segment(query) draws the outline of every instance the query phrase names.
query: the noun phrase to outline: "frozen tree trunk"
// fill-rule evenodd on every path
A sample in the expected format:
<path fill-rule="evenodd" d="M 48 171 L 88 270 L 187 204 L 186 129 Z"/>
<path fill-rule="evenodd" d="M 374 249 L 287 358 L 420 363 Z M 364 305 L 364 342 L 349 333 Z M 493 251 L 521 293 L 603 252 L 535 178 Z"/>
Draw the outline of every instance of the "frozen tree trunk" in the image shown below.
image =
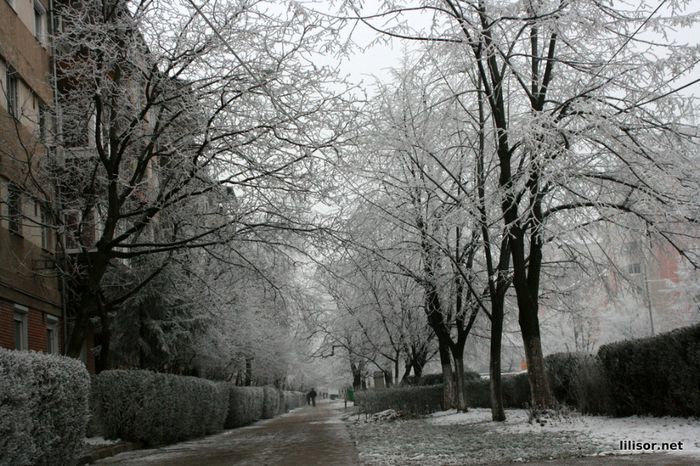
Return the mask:
<path fill-rule="evenodd" d="M 351 363 L 351 369 L 353 377 L 353 387 L 355 391 L 359 390 L 364 387 L 362 376 L 362 368 L 360 364 Z"/>
<path fill-rule="evenodd" d="M 505 416 L 503 400 L 501 372 L 501 355 L 502 341 L 503 319 L 503 303 L 498 303 L 492 302 L 492 309 L 491 327 L 490 338 L 490 362 L 489 366 L 490 378 L 490 393 L 492 420 L 499 422 L 505 421 Z"/>
<path fill-rule="evenodd" d="M 520 312 L 519 320 L 525 351 L 531 395 L 532 406 L 537 409 L 544 409 L 552 407 L 553 401 L 546 376 L 539 327 L 539 321 L 536 310 L 527 309 L 531 312 Z"/>
<path fill-rule="evenodd" d="M 393 384 L 392 372 L 389 370 L 383 370 L 384 379 L 385 383 L 385 387 L 390 388 Z"/>
<path fill-rule="evenodd" d="M 420 355 L 414 358 L 412 363 L 412 367 L 414 374 L 417 379 L 422 377 L 423 368 L 426 362 L 427 356 L 424 351 Z"/>
<path fill-rule="evenodd" d="M 97 342 L 99 347 L 99 351 L 96 355 L 95 360 L 95 369 L 97 373 L 107 370 L 112 369 L 112 359 L 111 340 L 112 332 L 111 331 L 104 331 L 99 334 Z M 108 318 L 104 314 L 101 318 L 102 322 L 101 326 L 104 328 L 109 328 Z"/>
<path fill-rule="evenodd" d="M 463 358 L 459 358 L 455 357 L 455 383 L 456 395 L 455 399 L 456 405 L 456 409 L 459 411 L 465 412 L 469 410 L 468 409 L 465 390 L 466 390 L 464 382 L 464 367 Z"/>
<path fill-rule="evenodd" d="M 396 357 L 394 361 L 394 380 L 398 383 L 400 379 L 400 355 L 396 353 Z"/>
<path fill-rule="evenodd" d="M 530 253 L 526 262 L 524 252 L 524 237 L 523 230 L 518 228 L 512 242 L 512 252 L 514 277 L 513 282 L 517 297 L 519 316 L 519 322 L 525 351 L 531 395 L 532 406 L 536 409 L 546 409 L 554 406 L 545 371 L 538 314 L 539 308 L 539 289 L 542 258 L 542 239 L 536 231 L 531 234 L 530 241 Z M 536 205 L 535 209 L 536 213 L 540 206 Z"/>
<path fill-rule="evenodd" d="M 441 363 L 443 378 L 443 397 L 442 408 L 447 410 L 455 406 L 455 392 L 450 351 L 447 345 L 440 343 L 439 346 L 439 352 Z"/>
<path fill-rule="evenodd" d="M 404 373 L 401 379 L 401 384 L 405 384 L 407 380 L 410 375 L 412 367 L 412 364 L 410 359 L 406 359 L 404 363 Z"/>
<path fill-rule="evenodd" d="M 247 386 L 251 386 L 252 384 L 252 358 L 246 358 L 245 363 L 245 368 L 244 385 Z"/>
<path fill-rule="evenodd" d="M 421 377 L 422 377 L 423 365 L 418 362 L 414 361 L 414 362 L 412 366 L 414 374 L 417 379 Z"/>
<path fill-rule="evenodd" d="M 73 325 L 69 334 L 66 349 L 67 355 L 75 358 L 79 358 L 84 346 L 85 338 L 90 327 L 90 316 L 105 314 L 103 304 L 100 299 L 100 289 L 102 279 L 107 269 L 108 260 L 100 255 L 94 255 L 90 259 L 91 270 L 85 275 L 81 275 L 73 278 L 77 283 L 78 299 L 69 304 L 73 309 Z M 109 351 L 110 340 L 108 337 L 103 348 L 107 355 Z M 81 261 L 82 257 L 75 260 Z"/>

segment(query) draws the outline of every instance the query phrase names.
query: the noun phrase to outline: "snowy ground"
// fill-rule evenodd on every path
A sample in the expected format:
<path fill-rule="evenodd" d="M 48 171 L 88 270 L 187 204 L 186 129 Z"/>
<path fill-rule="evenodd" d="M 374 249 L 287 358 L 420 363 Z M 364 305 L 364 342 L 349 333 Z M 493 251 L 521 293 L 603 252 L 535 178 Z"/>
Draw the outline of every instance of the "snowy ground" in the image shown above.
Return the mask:
<path fill-rule="evenodd" d="M 489 409 L 472 409 L 469 413 L 441 412 L 419 419 L 367 422 L 363 415 L 350 417 L 347 421 L 358 448 L 361 460 L 366 464 L 377 465 L 430 464 L 497 464 L 578 457 L 643 453 L 641 451 L 621 450 L 619 441 L 648 442 L 682 442 L 682 450 L 665 453 L 697 457 L 700 464 L 700 419 L 635 417 L 617 418 L 582 416 L 574 413 L 549 420 L 545 425 L 529 424 L 527 410 L 506 410 L 508 420 L 504 423 L 492 423 Z"/>
<path fill-rule="evenodd" d="M 84 439 L 84 444 L 90 447 L 103 446 L 117 444 L 123 441 L 119 439 L 113 440 L 104 439 L 106 438 L 99 436 L 94 437 L 88 437 Z"/>

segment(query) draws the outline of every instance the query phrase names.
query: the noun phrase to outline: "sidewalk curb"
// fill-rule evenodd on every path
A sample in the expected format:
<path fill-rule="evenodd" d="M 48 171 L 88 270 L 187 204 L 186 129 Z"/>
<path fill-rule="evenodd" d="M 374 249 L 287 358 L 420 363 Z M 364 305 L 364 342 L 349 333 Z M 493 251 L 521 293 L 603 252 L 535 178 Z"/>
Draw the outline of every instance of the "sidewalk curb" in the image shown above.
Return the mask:
<path fill-rule="evenodd" d="M 78 461 L 78 465 L 91 464 L 101 459 L 102 459 L 116 455 L 123 452 L 130 451 L 142 448 L 144 447 L 140 444 L 135 442 L 124 442 L 111 445 L 96 446 L 88 450 L 82 455 Z"/>

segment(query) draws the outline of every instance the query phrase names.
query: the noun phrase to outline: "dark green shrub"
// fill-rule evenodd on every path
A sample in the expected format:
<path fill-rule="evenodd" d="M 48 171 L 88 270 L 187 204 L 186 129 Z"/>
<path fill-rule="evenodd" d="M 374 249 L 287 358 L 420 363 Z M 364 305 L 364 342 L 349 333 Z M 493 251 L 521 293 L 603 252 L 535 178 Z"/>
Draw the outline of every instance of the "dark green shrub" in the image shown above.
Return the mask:
<path fill-rule="evenodd" d="M 444 378 L 442 373 L 436 373 L 434 374 L 428 374 L 424 375 L 419 378 L 412 377 L 408 377 L 406 385 L 435 385 L 443 383 Z M 464 379 L 465 383 L 476 380 L 480 380 L 482 378 L 478 372 L 465 368 L 464 373 Z M 453 378 L 455 378 L 455 374 L 453 371 Z"/>
<path fill-rule="evenodd" d="M 365 413 L 373 413 L 389 409 L 393 409 L 404 414 L 410 414 L 415 415 L 426 414 L 441 410 L 442 398 L 442 385 L 435 385 L 431 386 L 415 386 L 397 387 L 385 389 L 376 389 L 356 392 L 355 404 L 360 407 L 360 410 Z"/>
<path fill-rule="evenodd" d="M 597 357 L 591 357 L 586 359 L 579 365 L 575 380 L 575 391 L 576 407 L 580 413 L 597 415 L 612 414 L 610 395 L 610 391 L 607 380 L 604 373 L 602 365 Z"/>
<path fill-rule="evenodd" d="M 530 392 L 528 379 L 526 373 L 511 375 L 503 375 L 501 379 L 504 405 L 505 408 L 524 408 L 530 401 Z M 486 379 L 480 379 L 478 380 L 473 380 L 465 384 L 465 391 L 469 407 L 487 408 L 491 408 L 490 387 L 490 380 Z"/>
<path fill-rule="evenodd" d="M 585 353 L 556 353 L 545 357 L 545 364 L 549 383 L 553 395 L 557 401 L 586 414 L 607 414 L 609 410 L 609 392 L 600 362 L 596 356 Z"/>
<path fill-rule="evenodd" d="M 415 385 L 435 385 L 442 384 L 444 378 L 442 373 L 435 374 L 426 374 L 415 380 Z"/>
<path fill-rule="evenodd" d="M 357 400 L 356 404 L 361 407 L 361 412 L 372 413 L 392 409 L 403 413 L 416 414 L 424 414 L 442 410 L 442 384 L 429 386 L 407 386 L 388 389 L 363 391 L 356 393 Z M 506 408 L 523 408 L 530 400 L 530 394 L 527 373 L 513 375 L 502 376 L 502 384 L 504 395 L 504 404 Z M 490 408 L 490 383 L 488 379 L 472 379 L 465 383 L 465 396 L 469 407 Z"/>
<path fill-rule="evenodd" d="M 519 373 L 521 374 L 508 375 L 502 376 L 502 382 L 504 405 L 507 408 L 524 408 L 530 404 L 531 400 L 529 381 L 527 373 Z"/>
<path fill-rule="evenodd" d="M 600 348 L 598 355 L 603 367 L 611 398 L 614 415 L 621 416 L 640 414 L 683 416 L 700 416 L 700 325 L 695 325 L 653 337 L 619 342 L 606 345 Z"/>
<path fill-rule="evenodd" d="M 555 353 L 545 357 L 545 366 L 550 387 L 551 393 L 559 403 L 565 404 L 571 407 L 576 407 L 577 403 L 576 394 L 576 386 L 575 379 L 580 366 L 584 363 L 585 359 L 593 356 L 583 353 Z"/>
<path fill-rule="evenodd" d="M 80 361 L 62 356 L 23 351 L 10 351 L 0 348 L 0 465 L 68 465 L 75 464 L 82 449 L 82 444 L 88 417 L 88 396 L 90 381 L 87 371 Z"/>
<path fill-rule="evenodd" d="M 147 445 L 155 445 L 199 437 L 217 432 L 223 429 L 228 409 L 228 391 L 226 385 L 199 378 L 164 374 L 140 370 L 112 370 L 96 375 L 94 389 L 95 405 L 104 430 L 105 438 L 119 438 L 141 442 Z"/>
<path fill-rule="evenodd" d="M 469 407 L 480 408 L 490 408 L 490 384 L 489 380 L 483 379 L 471 380 L 465 384 L 465 393 L 467 401 Z"/>

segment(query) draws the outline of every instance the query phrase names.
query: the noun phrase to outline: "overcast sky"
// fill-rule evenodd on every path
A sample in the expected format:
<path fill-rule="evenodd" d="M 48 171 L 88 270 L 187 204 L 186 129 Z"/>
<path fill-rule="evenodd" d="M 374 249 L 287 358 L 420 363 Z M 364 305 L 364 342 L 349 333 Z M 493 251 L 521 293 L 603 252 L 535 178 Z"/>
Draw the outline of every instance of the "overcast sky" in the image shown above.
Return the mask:
<path fill-rule="evenodd" d="M 399 65 L 403 49 L 415 47 L 415 42 L 390 38 L 380 42 L 386 42 L 367 47 L 371 43 L 377 39 L 378 34 L 367 26 L 359 22 L 353 32 L 353 40 L 359 45 L 367 48 L 363 51 L 359 51 L 348 58 L 341 61 L 340 68 L 343 73 L 349 75 L 354 83 L 362 83 L 369 87 L 375 80 L 371 76 L 375 76 L 382 80 L 386 80 L 389 76 L 388 70 Z M 682 43 L 686 43 L 700 47 L 700 25 L 692 29 L 684 28 L 669 32 L 669 37 Z M 675 87 L 679 87 L 696 79 L 700 78 L 700 65 L 690 74 L 681 79 Z M 700 84 L 696 83 L 682 92 L 686 95 L 700 96 Z M 693 0 L 687 12 L 700 12 L 700 0 Z M 428 19 L 421 20 L 415 17 L 411 19 L 412 23 L 417 21 L 422 22 L 422 26 L 426 26 L 430 23 Z M 375 5 L 378 0 L 365 1 L 365 5 Z"/>

